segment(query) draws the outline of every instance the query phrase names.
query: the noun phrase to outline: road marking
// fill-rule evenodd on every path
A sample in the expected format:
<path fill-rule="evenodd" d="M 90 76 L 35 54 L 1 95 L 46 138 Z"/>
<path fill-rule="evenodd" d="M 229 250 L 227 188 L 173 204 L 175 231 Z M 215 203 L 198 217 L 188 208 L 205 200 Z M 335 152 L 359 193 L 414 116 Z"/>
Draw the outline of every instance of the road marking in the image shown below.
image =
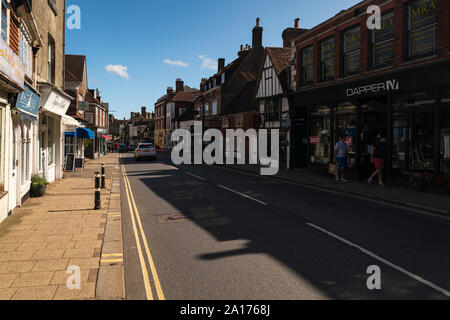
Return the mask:
<path fill-rule="evenodd" d="M 126 172 L 122 166 L 122 171 L 124 176 L 125 186 L 126 193 L 130 212 L 131 219 L 136 242 L 139 258 L 141 266 L 142 275 L 144 280 L 145 291 L 146 291 L 147 300 L 153 300 L 153 296 L 151 287 L 149 279 L 149 273 L 148 273 L 140 242 L 140 238 L 138 233 L 134 216 L 133 212 L 133 208 L 131 202 L 128 187 L 126 183 Z"/>
<path fill-rule="evenodd" d="M 123 254 L 121 253 L 117 253 L 119 254 L 103 254 L 102 257 L 123 257 Z"/>
<path fill-rule="evenodd" d="M 353 243 L 333 233 L 311 223 L 306 223 L 311 227 L 332 237 L 346 244 L 359 250 L 365 254 L 389 266 L 394 269 L 427 286 L 443 294 L 448 297 L 450 297 L 450 292 L 428 281 L 413 273 L 408 271 L 381 257 L 360 246 Z"/>
<path fill-rule="evenodd" d="M 126 170 L 127 169 L 123 168 L 125 175 L 125 181 L 128 186 L 132 203 L 142 238 L 147 256 L 148 261 L 150 265 L 151 270 L 155 284 L 157 295 L 160 300 L 165 300 L 165 298 L 160 282 L 157 272 L 155 264 L 151 254 L 147 238 L 144 231 L 140 217 L 139 211 L 138 211 L 132 191 L 130 183 L 128 178 L 126 175 Z"/>
<path fill-rule="evenodd" d="M 195 178 L 204 182 L 207 180 L 201 177 L 186 171 L 185 172 L 186 174 L 190 176 Z"/>
<path fill-rule="evenodd" d="M 264 202 L 249 196 L 241 193 L 237 191 L 233 190 L 221 185 L 218 185 L 218 187 L 219 187 L 226 190 L 239 195 L 246 198 L 261 204 L 265 206 L 269 205 L 268 204 Z"/>
<path fill-rule="evenodd" d="M 119 263 L 123 263 L 123 259 L 105 259 L 103 260 L 102 258 L 101 263 L 102 264 L 108 264 Z"/>

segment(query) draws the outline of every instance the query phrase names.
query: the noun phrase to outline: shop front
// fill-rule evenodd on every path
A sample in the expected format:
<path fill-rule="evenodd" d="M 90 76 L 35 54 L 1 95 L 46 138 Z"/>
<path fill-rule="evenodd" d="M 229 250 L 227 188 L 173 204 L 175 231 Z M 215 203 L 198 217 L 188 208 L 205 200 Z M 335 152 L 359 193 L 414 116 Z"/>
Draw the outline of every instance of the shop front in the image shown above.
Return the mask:
<path fill-rule="evenodd" d="M 428 172 L 432 174 L 450 174 L 450 59 L 444 59 L 440 61 L 392 72 L 383 76 L 363 77 L 350 81 L 336 83 L 320 88 L 300 90 L 295 95 L 295 108 L 307 110 L 308 114 L 307 127 L 309 144 L 306 159 L 310 168 L 326 171 L 334 156 L 334 146 L 342 135 L 346 137 L 346 142 L 349 148 L 349 170 L 361 179 L 367 179 L 373 170 L 370 158 L 372 147 L 383 135 L 388 138 L 388 145 L 386 174 L 392 177 L 409 177 L 414 174 Z"/>
<path fill-rule="evenodd" d="M 18 95 L 16 104 L 11 113 L 12 125 L 10 135 L 12 138 L 11 157 L 12 155 L 11 167 L 12 173 L 10 183 L 10 209 L 20 206 L 29 196 L 31 185 L 31 178 L 34 173 L 35 166 L 37 159 L 38 133 L 38 112 L 40 97 L 38 93 L 28 85 L 25 85 L 25 90 Z"/>
<path fill-rule="evenodd" d="M 64 163 L 65 159 L 64 154 L 64 150 L 65 140 L 63 119 L 70 105 L 70 98 L 61 91 L 53 87 L 46 86 L 40 89 L 41 95 L 41 109 L 39 135 L 40 142 L 39 173 L 45 177 L 50 183 L 63 178 Z"/>

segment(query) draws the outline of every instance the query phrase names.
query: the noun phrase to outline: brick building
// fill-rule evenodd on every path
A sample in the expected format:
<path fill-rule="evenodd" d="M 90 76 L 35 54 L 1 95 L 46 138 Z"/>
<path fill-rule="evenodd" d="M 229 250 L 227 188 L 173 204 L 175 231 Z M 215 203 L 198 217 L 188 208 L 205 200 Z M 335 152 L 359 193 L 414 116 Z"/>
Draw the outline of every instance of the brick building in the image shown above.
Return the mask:
<path fill-rule="evenodd" d="M 334 145 L 340 135 L 346 135 L 350 153 L 350 168 L 362 179 L 367 178 L 372 168 L 370 161 L 370 150 L 380 136 L 386 135 L 389 139 L 387 155 L 387 172 L 391 178 L 406 176 L 427 171 L 437 174 L 450 174 L 450 1 L 424 0 L 395 1 L 367 0 L 341 12 L 295 39 L 296 66 L 292 70 L 295 75 L 294 120 L 299 128 L 294 143 L 308 142 L 308 150 L 302 161 L 311 168 L 326 168 L 332 160 Z M 380 6 L 382 15 L 381 30 L 369 30 L 367 8 L 372 5 Z"/>

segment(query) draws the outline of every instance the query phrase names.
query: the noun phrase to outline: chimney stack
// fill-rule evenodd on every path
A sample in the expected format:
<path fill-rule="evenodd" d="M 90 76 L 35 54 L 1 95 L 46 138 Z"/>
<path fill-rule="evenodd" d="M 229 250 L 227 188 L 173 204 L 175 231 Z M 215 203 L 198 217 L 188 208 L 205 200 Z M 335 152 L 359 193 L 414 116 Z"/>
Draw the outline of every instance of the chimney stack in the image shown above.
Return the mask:
<path fill-rule="evenodd" d="M 176 81 L 176 91 L 177 93 L 180 92 L 184 91 L 184 83 L 181 78 L 178 78 Z"/>
<path fill-rule="evenodd" d="M 172 87 L 168 87 L 167 90 L 167 94 L 169 95 L 173 93 L 173 88 Z"/>
<path fill-rule="evenodd" d="M 283 41 L 283 47 L 286 48 L 291 48 L 292 44 L 293 41 L 299 36 L 303 33 L 307 31 L 306 29 L 300 29 L 299 27 L 299 23 L 300 19 L 298 17 L 295 21 L 294 28 L 288 28 L 284 30 L 282 35 Z"/>
<path fill-rule="evenodd" d="M 144 106 L 142 107 L 141 108 L 141 113 L 142 115 L 146 120 L 147 116 L 146 107 Z"/>
<path fill-rule="evenodd" d="M 220 71 L 224 70 L 225 66 L 225 59 L 223 58 L 219 58 L 218 61 L 218 70 Z"/>
<path fill-rule="evenodd" d="M 262 47 L 262 43 L 263 29 L 260 25 L 260 18 L 257 18 L 256 21 L 256 25 L 253 30 L 252 45 L 253 48 Z"/>

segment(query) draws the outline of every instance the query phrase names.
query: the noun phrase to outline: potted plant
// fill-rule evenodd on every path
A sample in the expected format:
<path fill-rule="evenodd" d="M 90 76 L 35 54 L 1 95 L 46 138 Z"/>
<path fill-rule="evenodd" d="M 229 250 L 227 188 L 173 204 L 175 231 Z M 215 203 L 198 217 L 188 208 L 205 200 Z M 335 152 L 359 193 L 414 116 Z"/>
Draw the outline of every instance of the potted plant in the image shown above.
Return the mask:
<path fill-rule="evenodd" d="M 31 193 L 30 191 L 32 197 L 41 197 L 45 195 L 46 191 L 46 186 L 50 183 L 43 178 L 38 175 L 36 175 L 32 177 L 31 189 Z"/>

